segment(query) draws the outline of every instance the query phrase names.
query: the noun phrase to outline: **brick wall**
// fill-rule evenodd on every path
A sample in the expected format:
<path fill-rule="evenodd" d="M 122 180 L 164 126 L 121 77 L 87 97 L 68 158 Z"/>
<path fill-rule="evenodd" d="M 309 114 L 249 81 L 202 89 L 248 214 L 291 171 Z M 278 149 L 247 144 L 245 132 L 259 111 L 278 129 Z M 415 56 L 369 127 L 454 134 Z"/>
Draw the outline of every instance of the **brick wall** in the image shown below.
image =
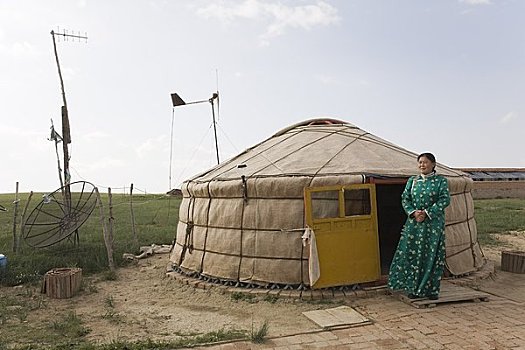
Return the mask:
<path fill-rule="evenodd" d="M 525 181 L 474 181 L 472 192 L 473 199 L 482 199 L 505 198 L 525 198 Z"/>

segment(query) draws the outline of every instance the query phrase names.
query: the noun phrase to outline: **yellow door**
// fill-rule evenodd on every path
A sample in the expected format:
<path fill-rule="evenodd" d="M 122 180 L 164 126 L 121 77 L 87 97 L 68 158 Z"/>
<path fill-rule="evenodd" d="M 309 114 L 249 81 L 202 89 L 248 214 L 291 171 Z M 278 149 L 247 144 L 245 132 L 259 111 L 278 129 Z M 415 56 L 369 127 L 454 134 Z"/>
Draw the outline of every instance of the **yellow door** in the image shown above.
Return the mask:
<path fill-rule="evenodd" d="M 320 279 L 311 287 L 320 288 L 353 284 L 378 280 L 380 276 L 380 262 L 377 223 L 377 215 L 375 195 L 375 184 L 357 184 L 355 185 L 316 187 L 305 188 L 305 208 L 307 225 L 314 230 L 317 246 L 320 270 Z"/>

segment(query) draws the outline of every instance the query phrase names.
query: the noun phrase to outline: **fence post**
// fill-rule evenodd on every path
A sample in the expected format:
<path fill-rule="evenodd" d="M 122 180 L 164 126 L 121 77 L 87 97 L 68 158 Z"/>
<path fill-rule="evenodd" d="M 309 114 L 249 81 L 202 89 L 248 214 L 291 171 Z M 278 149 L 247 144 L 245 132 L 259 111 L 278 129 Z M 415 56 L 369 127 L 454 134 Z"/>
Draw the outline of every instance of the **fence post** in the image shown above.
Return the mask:
<path fill-rule="evenodd" d="M 111 264 L 115 264 L 113 262 L 113 257 L 114 239 L 113 230 L 114 224 L 113 226 L 114 220 L 113 213 L 112 192 L 110 187 L 108 187 L 108 191 L 109 211 L 109 217 L 108 222 L 109 224 L 108 239 L 111 251 Z M 114 265 L 113 268 L 114 270 Z"/>
<path fill-rule="evenodd" d="M 24 207 L 21 217 L 20 222 L 21 220 L 21 226 L 20 233 L 17 237 L 17 248 L 20 252 L 20 243 L 21 237 L 23 234 L 25 230 L 25 219 L 26 213 L 33 195 L 33 191 L 30 191 L 29 195 Z"/>
<path fill-rule="evenodd" d="M 97 200 L 99 204 L 100 214 L 100 218 L 103 231 L 104 240 L 106 247 L 108 258 L 109 267 L 111 271 L 114 271 L 115 269 L 113 258 L 113 249 L 112 244 L 108 236 L 108 231 L 105 219 L 103 204 L 97 187 L 95 187 L 96 197 L 97 195 Z"/>
<path fill-rule="evenodd" d="M 17 230 L 17 225 L 18 205 L 19 201 L 18 196 L 19 187 L 19 183 L 17 180 L 16 184 L 15 199 L 14 203 L 15 207 L 14 206 L 13 229 L 13 252 L 17 252 L 18 249 L 17 244 L 18 242 L 16 228 Z"/>
<path fill-rule="evenodd" d="M 131 183 L 130 188 L 130 209 L 131 215 L 132 227 L 133 239 L 136 246 L 138 247 L 138 239 L 136 231 L 134 214 L 133 207 L 133 183 Z"/>

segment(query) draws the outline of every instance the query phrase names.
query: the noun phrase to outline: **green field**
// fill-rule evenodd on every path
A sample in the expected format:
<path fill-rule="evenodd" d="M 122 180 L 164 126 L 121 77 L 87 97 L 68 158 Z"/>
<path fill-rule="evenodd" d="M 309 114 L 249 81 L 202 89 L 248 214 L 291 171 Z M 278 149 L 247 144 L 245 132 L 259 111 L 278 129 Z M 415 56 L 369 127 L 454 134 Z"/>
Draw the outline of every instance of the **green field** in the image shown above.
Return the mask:
<path fill-rule="evenodd" d="M 0 275 L 0 283 L 4 285 L 13 285 L 40 280 L 47 271 L 55 267 L 81 267 L 86 274 L 102 272 L 108 269 L 108 262 L 99 207 L 95 208 L 91 215 L 78 231 L 78 243 L 75 243 L 75 234 L 54 245 L 44 248 L 32 248 L 25 243 L 24 238 L 20 239 L 20 250 L 13 253 L 14 200 L 14 194 L 0 194 L 0 204 L 9 210 L 0 212 L 0 252 L 8 257 L 8 270 Z M 135 224 L 135 230 L 138 240 L 138 244 L 134 241 L 131 214 L 131 199 L 129 195 L 113 194 L 112 199 L 113 211 L 114 260 L 117 266 L 121 265 L 125 262 L 122 257 L 123 253 L 131 253 L 138 254 L 140 246 L 155 244 L 171 244 L 175 234 L 180 198 L 163 195 L 133 195 L 132 202 Z M 20 235 L 21 217 L 29 194 L 19 194 L 17 225 L 17 235 Z M 42 199 L 42 194 L 33 194 L 26 215 L 26 219 L 32 210 Z M 101 194 L 104 210 L 105 222 L 109 222 L 108 194 Z"/>
<path fill-rule="evenodd" d="M 525 199 L 491 199 L 489 200 L 475 200 L 474 212 L 478 231 L 478 240 L 481 245 L 497 245 L 498 241 L 493 238 L 492 234 L 502 234 L 509 233 L 513 231 L 525 231 Z"/>

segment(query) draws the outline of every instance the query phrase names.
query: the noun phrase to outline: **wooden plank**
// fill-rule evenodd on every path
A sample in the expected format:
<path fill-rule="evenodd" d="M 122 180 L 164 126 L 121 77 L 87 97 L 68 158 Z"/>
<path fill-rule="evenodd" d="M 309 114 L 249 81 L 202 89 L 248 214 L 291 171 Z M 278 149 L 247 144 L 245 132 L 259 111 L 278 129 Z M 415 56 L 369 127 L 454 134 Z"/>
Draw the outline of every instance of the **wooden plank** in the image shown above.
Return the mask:
<path fill-rule="evenodd" d="M 439 299 L 435 300 L 431 300 L 426 298 L 421 298 L 411 299 L 404 295 L 398 294 L 399 299 L 408 304 L 418 308 L 429 307 L 434 307 L 440 304 L 455 302 L 468 301 L 478 302 L 481 301 L 488 301 L 490 294 L 489 294 L 466 287 L 455 285 L 451 283 L 443 282 Z"/>

